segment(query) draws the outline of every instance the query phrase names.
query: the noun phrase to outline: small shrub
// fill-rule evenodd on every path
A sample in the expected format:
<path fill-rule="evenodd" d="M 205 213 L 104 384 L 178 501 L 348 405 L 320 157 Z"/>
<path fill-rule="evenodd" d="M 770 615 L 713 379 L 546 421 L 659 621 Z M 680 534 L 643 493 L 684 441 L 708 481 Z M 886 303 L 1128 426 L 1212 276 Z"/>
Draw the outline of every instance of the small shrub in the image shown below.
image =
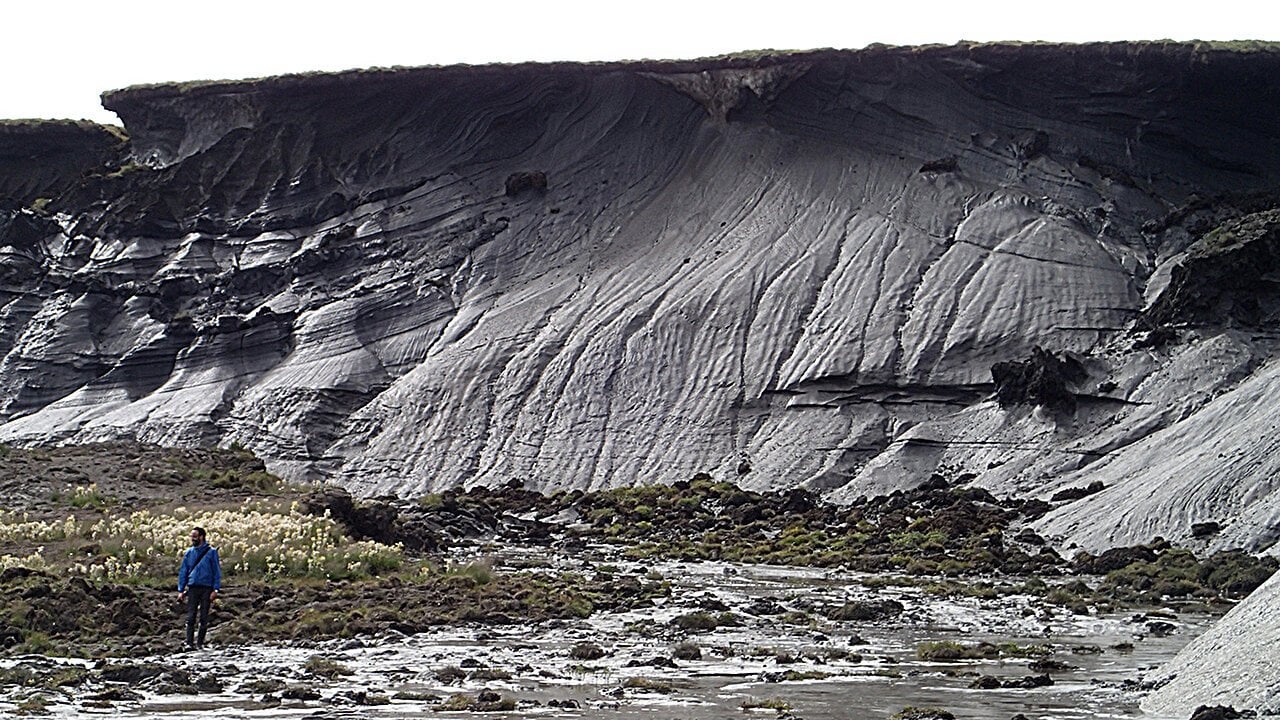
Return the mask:
<path fill-rule="evenodd" d="M 917 655 L 921 660 L 940 661 L 951 661 L 971 659 L 990 659 L 998 657 L 1000 652 L 997 647 L 988 643 L 980 643 L 976 645 L 966 645 L 952 641 L 921 642 L 917 648 Z"/>
<path fill-rule="evenodd" d="M 464 680 L 468 676 L 466 671 L 457 666 L 446 666 L 434 672 L 436 680 L 444 684 L 450 684 Z"/>
<path fill-rule="evenodd" d="M 492 560 L 487 559 L 477 560 L 462 566 L 451 566 L 446 572 L 446 576 L 464 578 L 468 579 L 478 586 L 483 586 L 492 583 L 495 577 Z"/>
<path fill-rule="evenodd" d="M 672 655 L 675 659 L 689 661 L 702 660 L 702 654 L 700 646 L 697 643 L 685 641 L 677 644 L 672 651 Z"/>
<path fill-rule="evenodd" d="M 1218 553 L 1203 561 L 1197 571 L 1197 581 L 1230 597 L 1243 597 L 1258 587 L 1272 575 L 1280 564 L 1276 558 L 1267 556 L 1259 558 L 1237 550 L 1232 550 Z"/>
<path fill-rule="evenodd" d="M 14 649 L 19 653 L 48 655 L 53 655 L 56 651 L 56 647 L 45 632 L 33 631 L 25 634 L 23 642 Z"/>
<path fill-rule="evenodd" d="M 678 616 L 670 622 L 685 632 L 706 632 L 715 630 L 718 626 L 718 622 L 717 617 L 709 613 L 699 611 Z"/>
<path fill-rule="evenodd" d="M 1005 656 L 1023 658 L 1038 658 L 1050 656 L 1054 653 L 1053 647 L 1047 644 L 1038 644 L 1020 645 L 1014 642 L 1001 642 L 997 646 L 1000 656 Z"/>
<path fill-rule="evenodd" d="M 326 657 L 318 655 L 313 655 L 308 659 L 304 665 L 304 670 L 311 674 L 331 679 L 341 676 L 353 674 L 348 667 L 341 663 Z"/>
<path fill-rule="evenodd" d="M 42 715 L 49 714 L 50 699 L 46 696 L 37 694 L 28 696 L 17 703 L 16 712 L 20 715 Z"/>
<path fill-rule="evenodd" d="M 103 509 L 110 504 L 110 499 L 99 491 L 95 482 L 85 486 L 78 486 L 74 488 L 66 499 L 73 507 L 84 509 L 84 508 Z"/>

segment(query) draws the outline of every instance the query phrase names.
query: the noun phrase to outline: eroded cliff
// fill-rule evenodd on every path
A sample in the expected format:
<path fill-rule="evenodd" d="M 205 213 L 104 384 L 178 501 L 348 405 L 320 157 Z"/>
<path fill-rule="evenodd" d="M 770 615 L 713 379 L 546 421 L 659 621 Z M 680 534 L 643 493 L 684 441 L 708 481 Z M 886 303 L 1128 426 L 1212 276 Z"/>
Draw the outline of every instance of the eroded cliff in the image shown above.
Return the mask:
<path fill-rule="evenodd" d="M 1192 523 L 1220 520 L 1225 530 L 1201 545 L 1267 547 L 1277 524 L 1270 382 L 1274 383 L 1274 227 L 1280 177 L 1280 51 L 1270 45 L 1233 48 L 1175 44 L 979 45 L 763 55 L 692 62 L 427 68 L 123 89 L 103 98 L 125 123 L 130 141 L 86 166 L 68 162 L 38 201 L 1 154 L 0 262 L 0 439 L 79 442 L 125 437 L 173 445 L 243 442 L 288 477 L 333 479 L 361 493 L 410 492 L 515 479 L 540 489 L 673 481 L 704 470 L 753 488 L 809 485 L 842 500 L 917 484 L 937 472 L 1006 492 L 1045 494 L 1102 477 L 1104 492 L 1051 511 L 1040 530 L 1090 549 L 1166 536 L 1190 540 Z M 1027 360 L 1039 348 L 1079 368 L 1055 387 L 1066 405 L 1012 389 L 997 398 L 991 366 Z M 1244 222 L 1253 251 L 1208 238 Z"/>

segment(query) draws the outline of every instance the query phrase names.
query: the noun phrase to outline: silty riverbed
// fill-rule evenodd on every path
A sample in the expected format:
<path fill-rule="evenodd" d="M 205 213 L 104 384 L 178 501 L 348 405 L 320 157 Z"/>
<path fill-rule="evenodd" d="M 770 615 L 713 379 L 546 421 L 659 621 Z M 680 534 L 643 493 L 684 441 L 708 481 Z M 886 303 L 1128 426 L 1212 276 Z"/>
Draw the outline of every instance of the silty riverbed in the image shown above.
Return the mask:
<path fill-rule="evenodd" d="M 196 677 L 200 693 L 169 694 L 160 675 L 119 683 L 96 680 L 46 697 L 46 710 L 56 717 L 108 716 L 126 718 L 188 717 L 249 718 L 471 716 L 483 710 L 484 717 L 707 718 L 786 715 L 813 720 L 884 720 L 907 706 L 944 708 L 959 718 L 1007 719 L 1020 712 L 1030 718 L 1140 717 L 1141 674 L 1168 659 L 1212 622 L 1214 616 L 1161 610 L 1082 616 L 1060 609 L 1048 610 L 1028 595 L 1009 595 L 992 599 L 937 597 L 918 587 L 867 587 L 870 576 L 831 570 L 707 562 L 639 564 L 593 557 L 619 573 L 660 574 L 672 584 L 672 595 L 642 609 L 616 613 L 598 612 L 583 620 L 491 626 L 444 627 L 407 637 L 394 633 L 352 640 L 220 647 L 129 661 Z M 949 661 L 921 659 L 920 644 L 941 641 L 973 646 L 984 641 L 1004 649 L 998 658 Z M 873 608 L 893 599 L 905 609 L 888 619 L 838 621 L 804 609 L 852 603 Z M 550 557 L 514 551 L 501 555 L 500 564 L 542 565 L 550 571 L 583 567 L 585 556 Z M 88 666 L 87 661 L 55 660 Z"/>

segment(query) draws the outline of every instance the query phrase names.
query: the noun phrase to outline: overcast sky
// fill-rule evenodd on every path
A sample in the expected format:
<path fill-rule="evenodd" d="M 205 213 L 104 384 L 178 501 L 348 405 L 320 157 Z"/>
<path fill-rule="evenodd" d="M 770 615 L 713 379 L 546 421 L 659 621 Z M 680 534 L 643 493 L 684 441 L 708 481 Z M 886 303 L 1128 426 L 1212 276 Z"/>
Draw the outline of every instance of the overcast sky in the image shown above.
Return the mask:
<path fill-rule="evenodd" d="M 0 44 L 0 117 L 66 117 L 115 122 L 114 116 L 99 108 L 99 92 L 135 84 L 198 79 L 230 79 L 306 71 L 379 66 L 562 60 L 601 60 L 698 57 L 750 49 L 858 48 L 874 42 L 893 44 L 952 43 L 961 40 L 1032 40 L 1077 41 L 1135 39 L 1280 39 L 1280 10 L 1274 0 L 1198 0 L 1194 3 L 1079 0 L 1052 2 L 987 0 L 836 2 L 789 0 L 722 2 L 651 0 L 572 2 L 565 0 L 451 0 L 447 2 L 375 0 L 346 0 L 342 3 L 223 0 L 196 3 L 179 0 L 48 0 L 9 4 L 0 13 L 5 38 Z"/>

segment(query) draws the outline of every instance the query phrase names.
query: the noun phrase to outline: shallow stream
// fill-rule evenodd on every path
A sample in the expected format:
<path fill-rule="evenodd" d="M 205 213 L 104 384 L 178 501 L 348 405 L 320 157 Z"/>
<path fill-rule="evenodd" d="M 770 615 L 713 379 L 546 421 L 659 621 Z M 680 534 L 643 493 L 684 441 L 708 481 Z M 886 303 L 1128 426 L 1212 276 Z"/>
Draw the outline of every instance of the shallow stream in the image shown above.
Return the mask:
<path fill-rule="evenodd" d="M 776 699 L 790 708 L 790 715 L 811 720 L 884 720 L 906 706 L 945 708 L 957 717 L 1007 720 L 1019 712 L 1032 719 L 1139 717 L 1137 683 L 1143 671 L 1166 661 L 1212 622 L 1212 616 L 1184 613 L 1135 618 L 1135 613 L 1081 616 L 1044 608 L 1029 596 L 1008 596 L 993 600 L 940 598 L 914 587 L 869 589 L 858 574 L 809 569 L 718 563 L 611 563 L 619 573 L 659 573 L 673 584 L 672 596 L 649 608 L 619 613 L 599 612 L 588 619 L 509 626 L 446 627 L 409 637 L 394 634 L 361 640 L 265 646 L 228 646 L 149 659 L 200 673 L 213 673 L 227 689 L 216 694 L 160 695 L 138 686 L 142 699 L 93 708 L 81 698 L 102 690 L 101 684 L 86 686 L 49 708 L 57 716 L 270 718 L 476 716 L 473 712 L 439 712 L 438 701 L 414 696 L 492 693 L 516 701 L 516 710 L 482 714 L 486 717 L 680 718 L 773 717 L 782 713 L 771 709 L 743 710 L 744 702 Z M 1012 680 L 1040 674 L 1028 669 L 1029 658 L 936 662 L 917 658 L 919 642 L 1051 644 L 1054 658 L 1078 669 L 1050 672 L 1054 684 L 1030 689 L 970 689 L 978 674 Z M 895 619 L 870 622 L 834 622 L 811 610 L 854 600 L 898 599 L 907 610 Z M 742 624 L 687 634 L 672 627 L 672 619 L 695 611 L 718 615 L 726 609 L 742 619 Z M 276 680 L 317 691 L 319 699 L 281 700 L 242 688 L 253 680 Z M 317 654 L 337 662 L 352 672 L 327 680 L 303 670 L 307 659 Z M 583 559 L 508 555 L 502 561 L 581 569 Z M 597 659 L 574 659 L 570 650 L 583 643 L 596 643 L 607 654 Z M 703 659 L 668 661 L 680 642 L 696 644 Z M 1168 636 L 1151 635 L 1146 624 L 1155 618 L 1177 628 Z M 772 599 L 793 614 L 762 613 L 760 599 Z M 359 705 L 379 696 L 389 704 Z M 450 673 L 470 677 L 444 681 Z"/>

